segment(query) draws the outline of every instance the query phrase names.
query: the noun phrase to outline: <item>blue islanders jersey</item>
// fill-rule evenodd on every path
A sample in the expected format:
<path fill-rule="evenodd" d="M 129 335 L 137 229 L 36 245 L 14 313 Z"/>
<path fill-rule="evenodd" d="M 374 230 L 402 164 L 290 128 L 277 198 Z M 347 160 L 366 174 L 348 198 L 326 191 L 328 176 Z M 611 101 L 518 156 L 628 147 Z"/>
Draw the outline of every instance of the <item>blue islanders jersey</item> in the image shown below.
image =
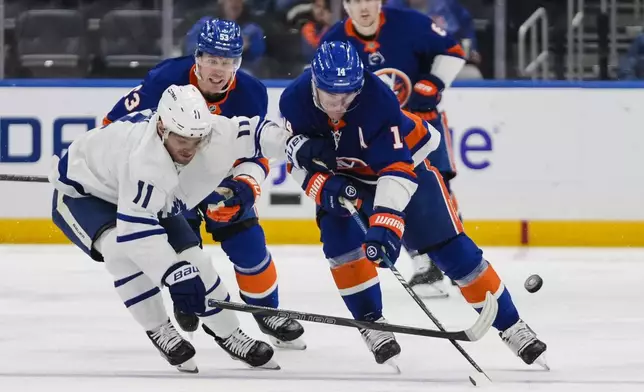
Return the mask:
<path fill-rule="evenodd" d="M 430 125 L 413 114 L 402 111 L 394 93 L 372 73 L 365 71 L 365 82 L 361 92 L 354 100 L 342 119 L 335 123 L 321 110 L 315 106 L 312 97 L 311 70 L 306 70 L 285 89 L 280 99 L 280 111 L 286 122 L 286 128 L 296 134 L 312 135 L 332 138 L 335 143 L 339 172 L 369 184 L 375 184 L 379 177 L 386 175 L 392 175 L 411 179 L 415 178 L 414 170 L 439 143 L 438 132 Z"/>
<path fill-rule="evenodd" d="M 371 40 L 366 40 L 357 33 L 350 18 L 335 24 L 323 37 L 321 41 L 349 41 L 359 52 L 366 69 L 373 72 L 395 92 L 401 107 L 405 108 L 416 83 L 424 79 L 423 75 L 430 74 L 435 57 L 442 55 L 465 58 L 464 51 L 457 41 L 434 23 L 430 18 L 414 10 L 383 7 L 380 16 L 380 24 L 378 30 Z M 415 107 L 413 111 L 422 111 Z"/>
<path fill-rule="evenodd" d="M 165 89 L 171 85 L 185 85 L 192 84 L 198 87 L 195 72 L 195 61 L 194 56 L 185 56 L 165 60 L 150 70 L 142 83 L 120 99 L 103 120 L 103 125 L 110 123 L 134 111 L 156 108 Z M 222 98 L 215 102 L 208 102 L 209 109 L 214 114 L 219 114 L 227 117 L 240 116 L 252 117 L 257 116 L 264 118 L 267 112 L 268 100 L 267 89 L 259 80 L 241 71 L 238 71 L 232 85 Z"/>
<path fill-rule="evenodd" d="M 195 74 L 195 56 L 185 56 L 165 60 L 150 70 L 142 83 L 120 99 L 103 120 L 104 126 L 134 111 L 156 108 L 164 91 L 171 85 L 186 85 L 191 84 L 198 87 L 197 78 Z M 260 116 L 263 120 L 267 115 L 268 100 L 267 89 L 259 80 L 241 71 L 237 71 L 231 86 L 218 101 L 207 103 L 211 113 L 229 117 L 240 116 L 251 117 Z M 270 170 L 267 158 L 260 157 L 249 159 L 239 160 L 235 165 L 248 161 L 256 163 L 264 172 L 264 177 L 256 178 L 257 182 L 262 182 Z"/>

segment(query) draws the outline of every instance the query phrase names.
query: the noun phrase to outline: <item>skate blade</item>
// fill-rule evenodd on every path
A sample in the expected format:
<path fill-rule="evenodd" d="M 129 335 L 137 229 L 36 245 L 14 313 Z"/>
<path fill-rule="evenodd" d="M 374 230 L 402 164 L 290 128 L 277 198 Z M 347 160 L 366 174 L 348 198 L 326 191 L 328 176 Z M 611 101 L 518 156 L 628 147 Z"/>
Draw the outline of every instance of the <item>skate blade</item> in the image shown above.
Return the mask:
<path fill-rule="evenodd" d="M 253 366 L 247 363 L 246 364 L 250 369 L 254 369 L 275 370 L 280 370 L 281 368 L 280 366 L 275 360 L 271 359 L 266 363 L 262 365 L 258 366 Z"/>
<path fill-rule="evenodd" d="M 383 363 L 383 364 L 391 367 L 396 373 L 397 374 L 401 374 L 401 370 L 395 358 L 397 358 L 397 356 L 395 356 L 391 358 Z"/>
<path fill-rule="evenodd" d="M 270 370 L 279 370 L 281 369 L 280 365 L 274 360 L 272 359 L 267 362 L 267 363 L 263 365 L 258 367 L 258 368 Z"/>
<path fill-rule="evenodd" d="M 199 371 L 196 362 L 193 357 L 187 361 L 181 364 L 175 366 L 180 372 L 187 373 L 198 373 Z"/>
<path fill-rule="evenodd" d="M 412 287 L 412 290 L 420 297 L 426 299 L 439 299 L 448 298 L 449 294 L 442 283 L 443 282 L 438 282 L 433 284 L 419 284 Z"/>
<path fill-rule="evenodd" d="M 273 359 L 270 359 L 269 361 L 262 365 L 258 366 L 253 366 L 247 362 L 246 362 L 239 358 L 237 358 L 231 355 L 231 358 L 234 360 L 243 362 L 248 368 L 253 369 L 275 370 L 280 370 L 281 368 L 279 364 Z"/>
<path fill-rule="evenodd" d="M 535 361 L 534 364 L 538 365 L 539 366 L 544 370 L 546 371 L 550 371 L 551 369 L 547 363 L 545 355 L 545 352 L 539 356 Z"/>
<path fill-rule="evenodd" d="M 268 337 L 273 346 L 277 348 L 291 350 L 305 350 L 307 347 L 306 343 L 302 339 L 298 338 L 292 341 L 283 341 L 276 338 L 272 336 L 268 335 Z"/>

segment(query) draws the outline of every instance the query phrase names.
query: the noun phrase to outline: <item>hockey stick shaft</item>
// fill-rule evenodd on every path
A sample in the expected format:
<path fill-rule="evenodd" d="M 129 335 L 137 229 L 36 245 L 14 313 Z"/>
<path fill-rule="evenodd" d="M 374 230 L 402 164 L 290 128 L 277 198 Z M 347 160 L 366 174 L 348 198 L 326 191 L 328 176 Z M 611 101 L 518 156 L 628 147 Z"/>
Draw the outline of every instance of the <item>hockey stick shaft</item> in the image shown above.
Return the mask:
<path fill-rule="evenodd" d="M 472 341 L 471 337 L 464 331 L 457 331 L 453 332 L 432 330 L 392 324 L 361 321 L 347 318 L 288 310 L 271 308 L 239 303 L 209 299 L 208 305 L 214 307 L 236 311 L 240 311 L 260 316 L 274 316 L 288 318 L 310 322 L 347 327 L 369 329 L 404 334 L 443 339 L 451 339 L 463 341 Z"/>
<path fill-rule="evenodd" d="M 384 255 L 383 260 L 399 282 L 407 292 L 436 326 L 441 332 L 446 330 L 440 322 L 427 307 L 423 301 L 418 296 L 390 260 Z M 365 234 L 367 233 L 367 227 L 359 213 L 353 204 L 349 200 L 342 199 L 341 201 L 343 205 L 350 212 L 352 217 L 356 223 Z M 482 374 L 491 381 L 490 378 L 474 360 L 455 339 L 449 339 L 452 344 L 470 364 L 475 370 Z"/>
<path fill-rule="evenodd" d="M 0 181 L 26 182 L 30 182 L 45 183 L 49 182 L 47 176 L 29 175 L 24 175 L 4 174 L 0 174 Z"/>

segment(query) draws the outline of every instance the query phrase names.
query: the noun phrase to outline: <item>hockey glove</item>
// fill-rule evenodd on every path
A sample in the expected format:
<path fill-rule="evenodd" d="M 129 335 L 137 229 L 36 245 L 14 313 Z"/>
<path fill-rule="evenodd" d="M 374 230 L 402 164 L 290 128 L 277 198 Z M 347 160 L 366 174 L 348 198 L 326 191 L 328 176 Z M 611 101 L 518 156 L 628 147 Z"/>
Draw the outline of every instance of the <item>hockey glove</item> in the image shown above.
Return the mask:
<path fill-rule="evenodd" d="M 307 175 L 303 185 L 306 194 L 315 201 L 317 205 L 327 212 L 337 216 L 350 216 L 349 210 L 345 209 L 339 199 L 342 197 L 351 202 L 359 209 L 361 205 L 361 200 L 357 189 L 347 177 L 323 173 L 314 173 Z"/>
<path fill-rule="evenodd" d="M 217 189 L 217 192 L 223 195 L 224 199 L 216 204 L 209 204 L 206 212 L 208 217 L 217 222 L 229 222 L 237 220 L 254 207 L 256 199 L 261 195 L 261 188 L 255 179 L 247 175 L 240 175 L 233 178 L 224 179 Z"/>
<path fill-rule="evenodd" d="M 445 86 L 441 79 L 431 74 L 424 74 L 415 84 L 410 95 L 406 108 L 413 112 L 431 112 L 437 110 L 437 105 L 440 103 Z"/>
<path fill-rule="evenodd" d="M 205 312 L 205 300 L 206 290 L 203 282 L 200 276 L 198 268 L 185 261 L 180 261 L 169 268 L 162 278 L 162 282 L 168 287 L 173 302 L 179 310 L 185 313 L 192 314 L 199 314 Z"/>
<path fill-rule="evenodd" d="M 333 142 L 330 138 L 316 137 L 310 138 L 304 135 L 291 136 L 287 141 L 286 151 L 288 162 L 298 169 L 304 169 L 310 173 L 336 171 L 337 166 L 336 159 L 335 146 Z"/>
<path fill-rule="evenodd" d="M 369 228 L 367 231 L 363 246 L 367 259 L 375 263 L 380 267 L 389 267 L 383 260 L 385 255 L 391 263 L 395 263 L 400 253 L 401 243 L 405 225 L 404 220 L 404 213 L 383 207 L 376 207 L 369 220 Z"/>

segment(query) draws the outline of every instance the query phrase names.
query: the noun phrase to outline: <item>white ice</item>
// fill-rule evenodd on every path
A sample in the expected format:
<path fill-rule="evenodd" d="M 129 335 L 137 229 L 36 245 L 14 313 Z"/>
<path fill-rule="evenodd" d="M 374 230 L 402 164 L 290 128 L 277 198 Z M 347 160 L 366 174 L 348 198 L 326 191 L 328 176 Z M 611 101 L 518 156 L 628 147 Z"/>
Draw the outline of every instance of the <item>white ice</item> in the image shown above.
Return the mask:
<path fill-rule="evenodd" d="M 282 371 L 252 370 L 226 356 L 201 330 L 195 337 L 200 374 L 192 375 L 180 374 L 160 357 L 138 325 L 133 321 L 113 289 L 111 278 L 100 263 L 94 263 L 72 246 L 0 246 L 0 391 L 165 391 L 261 392 L 456 391 L 475 390 L 468 380 L 473 369 L 447 341 L 398 334 L 403 352 L 398 362 L 403 374 L 395 375 L 387 366 L 377 365 L 355 329 L 305 323 L 308 350 L 301 352 L 279 351 L 275 354 Z M 644 249 L 526 249 L 488 248 L 485 253 L 509 287 L 522 316 L 548 345 L 548 361 L 553 371 L 546 372 L 525 365 L 507 349 L 492 329 L 482 341 L 462 345 L 495 382 L 485 390 L 514 391 L 644 391 L 644 286 Z M 270 247 L 279 271 L 281 308 L 344 316 L 349 315 L 336 290 L 319 247 Z M 386 316 L 390 322 L 430 328 L 434 327 L 387 269 L 380 271 Z M 455 289 L 449 299 L 427 301 L 428 306 L 450 330 L 470 326 L 476 316 Z M 218 247 L 208 249 L 234 300 L 238 300 L 232 267 Z M 541 291 L 530 295 L 523 287 L 524 280 L 532 273 L 540 274 L 545 282 Z M 244 328 L 258 338 L 261 334 L 249 314 L 239 313 Z M 397 265 L 404 275 L 410 274 L 410 262 L 404 255 Z"/>

